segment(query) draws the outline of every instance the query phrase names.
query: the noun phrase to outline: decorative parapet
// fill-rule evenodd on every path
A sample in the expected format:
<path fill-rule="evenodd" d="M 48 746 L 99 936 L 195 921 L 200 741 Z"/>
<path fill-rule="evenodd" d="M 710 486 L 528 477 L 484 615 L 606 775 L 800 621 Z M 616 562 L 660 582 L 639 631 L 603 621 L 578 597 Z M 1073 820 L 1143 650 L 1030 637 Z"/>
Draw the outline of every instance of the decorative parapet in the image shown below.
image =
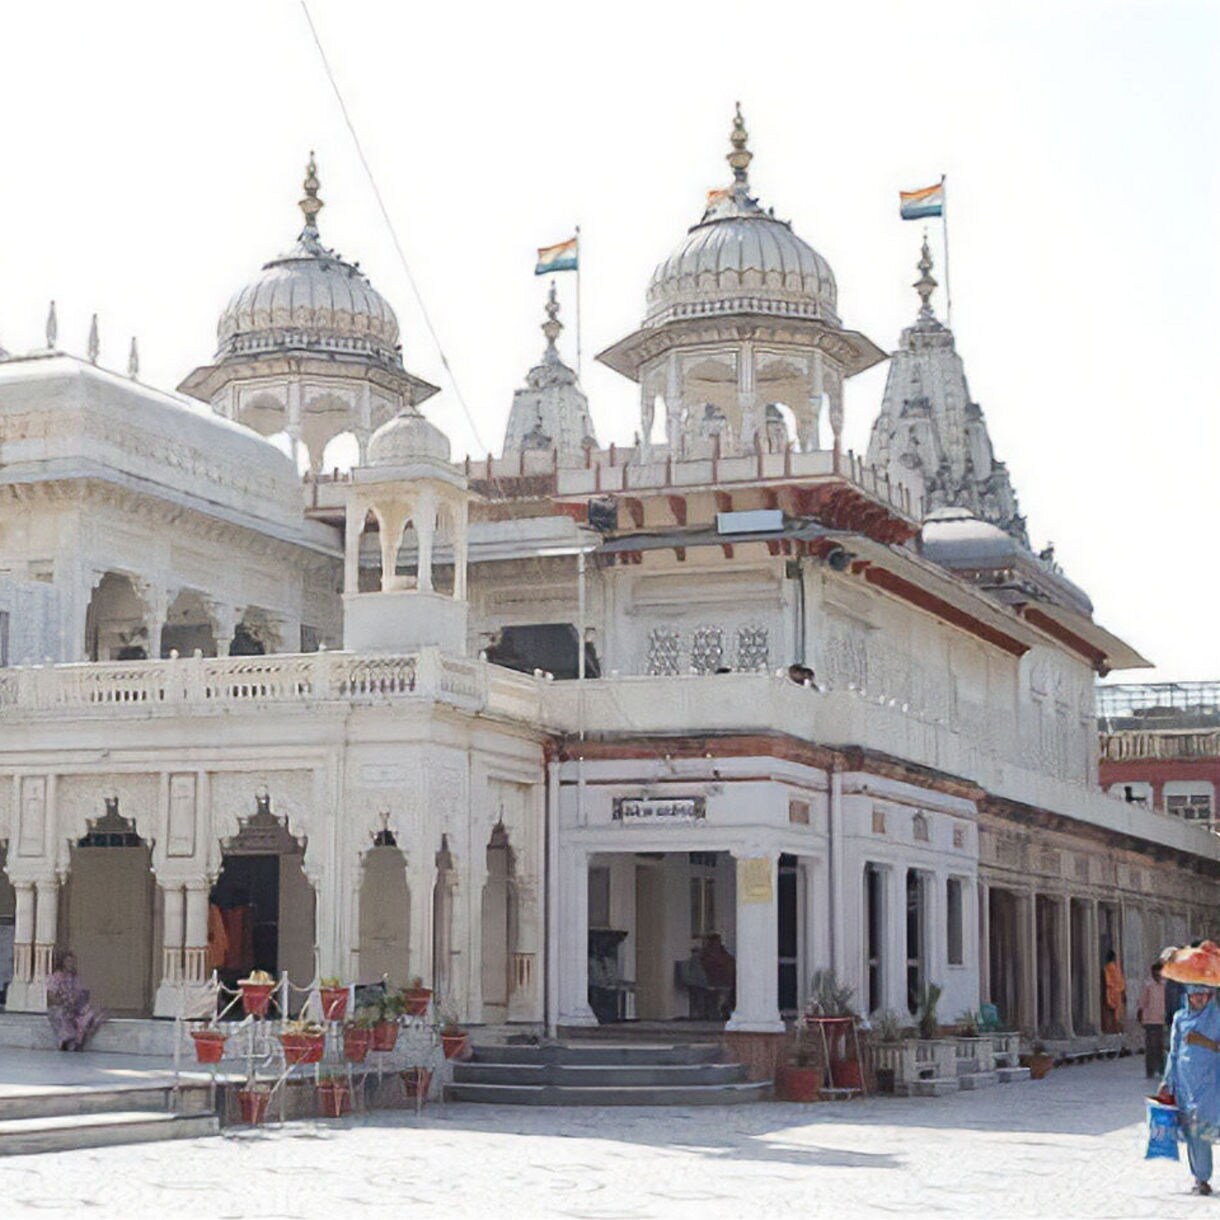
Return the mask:
<path fill-rule="evenodd" d="M 309 705 L 333 702 L 360 704 L 429 699 L 536 725 L 542 723 L 542 680 L 483 663 L 447 657 L 434 649 L 424 649 L 416 656 L 365 656 L 336 652 L 220 658 L 199 657 L 114 664 L 79 664 L 0 670 L 0 720 L 68 714 L 195 714 L 272 705 Z"/>

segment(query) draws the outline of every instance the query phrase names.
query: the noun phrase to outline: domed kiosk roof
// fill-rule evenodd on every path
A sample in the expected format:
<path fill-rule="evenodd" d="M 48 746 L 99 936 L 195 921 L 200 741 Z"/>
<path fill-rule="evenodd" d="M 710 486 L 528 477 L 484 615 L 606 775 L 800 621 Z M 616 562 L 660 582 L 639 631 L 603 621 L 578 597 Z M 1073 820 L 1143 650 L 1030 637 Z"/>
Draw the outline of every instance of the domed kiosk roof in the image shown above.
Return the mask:
<path fill-rule="evenodd" d="M 450 443 L 444 432 L 416 411 L 402 411 L 373 432 L 368 444 L 366 464 L 371 467 L 402 467 L 422 461 L 435 461 L 446 463 L 450 462 Z"/>
<path fill-rule="evenodd" d="M 306 222 L 292 248 L 265 264 L 260 273 L 234 294 L 218 322 L 218 357 L 255 353 L 290 346 L 377 357 L 389 363 L 402 364 L 398 347 L 399 327 L 394 311 L 358 268 L 321 244 L 316 218 L 324 204 L 318 196 L 319 183 L 316 164 L 311 153 L 300 204 Z"/>
<path fill-rule="evenodd" d="M 645 326 L 655 326 L 672 319 L 745 311 L 837 321 L 837 287 L 829 263 L 793 231 L 789 222 L 778 219 L 749 194 L 748 167 L 753 157 L 747 146 L 748 134 L 738 105 L 731 135 L 732 150 L 727 156 L 735 181 L 726 189 L 709 192 L 708 205 L 700 221 L 692 227 L 673 253 L 655 269 L 648 290 Z"/>

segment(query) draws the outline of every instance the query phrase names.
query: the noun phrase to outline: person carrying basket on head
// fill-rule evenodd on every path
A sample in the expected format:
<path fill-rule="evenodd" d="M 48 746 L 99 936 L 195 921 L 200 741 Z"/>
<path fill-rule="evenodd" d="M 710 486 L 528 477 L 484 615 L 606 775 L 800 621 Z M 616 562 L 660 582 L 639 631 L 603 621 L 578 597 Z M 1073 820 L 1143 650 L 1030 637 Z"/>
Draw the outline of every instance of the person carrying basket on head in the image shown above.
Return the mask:
<path fill-rule="evenodd" d="M 1182 1005 L 1174 1017 L 1164 1078 L 1158 1100 L 1178 1106 L 1180 1128 L 1187 1150 L 1189 1167 L 1195 1179 L 1193 1194 L 1208 1195 L 1212 1193 L 1210 1183 L 1213 1167 L 1212 1143 L 1220 1137 L 1220 1007 L 1217 1003 L 1215 988 L 1199 984 L 1186 984 Z"/>

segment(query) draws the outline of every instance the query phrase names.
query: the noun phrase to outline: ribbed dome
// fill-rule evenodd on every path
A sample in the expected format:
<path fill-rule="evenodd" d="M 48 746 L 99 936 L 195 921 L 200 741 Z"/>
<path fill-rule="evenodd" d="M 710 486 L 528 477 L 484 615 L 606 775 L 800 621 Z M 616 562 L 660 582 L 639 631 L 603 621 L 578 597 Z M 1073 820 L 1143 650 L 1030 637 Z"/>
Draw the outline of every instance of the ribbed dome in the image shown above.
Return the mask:
<path fill-rule="evenodd" d="M 323 203 L 317 196 L 316 168 L 311 158 L 305 182 L 305 198 L 300 202 L 307 223 L 291 250 L 265 264 L 258 276 L 235 293 L 218 322 L 218 357 L 302 348 L 341 354 L 371 356 L 401 367 L 401 356 L 397 349 L 399 330 L 394 311 L 358 269 L 321 244 L 315 219 Z"/>
<path fill-rule="evenodd" d="M 735 177 L 730 188 L 709 192 L 707 211 L 669 258 L 656 267 L 648 288 L 645 327 L 681 318 L 747 312 L 820 319 L 838 324 L 836 283 L 828 262 L 793 232 L 790 223 L 778 219 L 750 195 L 747 171 L 752 155 L 746 146 L 747 136 L 739 107 L 731 136 L 733 150 L 727 157 Z"/>
<path fill-rule="evenodd" d="M 368 441 L 366 464 L 371 467 L 392 467 L 405 466 L 421 460 L 433 460 L 448 463 L 450 459 L 450 442 L 444 433 L 417 411 L 410 410 L 399 413 L 376 430 Z"/>

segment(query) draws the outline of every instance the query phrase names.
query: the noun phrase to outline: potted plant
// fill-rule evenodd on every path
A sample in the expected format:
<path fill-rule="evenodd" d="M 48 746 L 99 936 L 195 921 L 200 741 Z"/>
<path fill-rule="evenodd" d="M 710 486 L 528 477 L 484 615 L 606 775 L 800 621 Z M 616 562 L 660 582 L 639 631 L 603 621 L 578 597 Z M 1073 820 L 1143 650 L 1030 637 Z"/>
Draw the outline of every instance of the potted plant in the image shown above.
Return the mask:
<path fill-rule="evenodd" d="M 957 1020 L 957 1033 L 959 1037 L 973 1039 L 980 1037 L 980 1026 L 978 1013 L 972 1010 L 968 1010 L 960 1014 Z"/>
<path fill-rule="evenodd" d="M 372 1027 L 371 1050 L 379 1052 L 388 1052 L 395 1049 L 399 1032 L 399 1018 L 402 1012 L 402 1004 L 399 996 L 386 993 L 374 1004 L 375 1021 Z"/>
<path fill-rule="evenodd" d="M 191 1031 L 197 1062 L 201 1064 L 215 1064 L 221 1061 L 228 1036 L 225 1032 L 210 1026 Z"/>
<path fill-rule="evenodd" d="M 251 1078 L 244 1088 L 240 1089 L 237 1094 L 240 1113 L 242 1122 L 251 1125 L 259 1125 L 264 1121 L 270 1098 L 270 1090 L 266 1085 L 258 1084 Z"/>
<path fill-rule="evenodd" d="M 323 1019 L 327 1021 L 343 1021 L 346 1016 L 349 996 L 349 991 L 336 976 L 320 979 L 320 993 Z"/>
<path fill-rule="evenodd" d="M 469 1033 L 459 1024 L 456 1014 L 451 1011 L 446 1011 L 441 1016 L 440 1037 L 445 1058 L 463 1060 L 472 1056 Z"/>
<path fill-rule="evenodd" d="M 1040 1041 L 1033 1041 L 1031 1048 L 1031 1053 L 1020 1055 L 1020 1065 L 1029 1068 L 1031 1080 L 1037 1080 L 1044 1078 L 1054 1065 L 1054 1057 L 1047 1052 L 1045 1044 Z"/>
<path fill-rule="evenodd" d="M 362 1008 L 357 1012 L 355 1017 L 345 1023 L 343 1030 L 343 1053 L 346 1060 L 353 1063 L 363 1063 L 371 1046 L 376 1015 L 369 1008 Z"/>
<path fill-rule="evenodd" d="M 431 989 L 424 987 L 422 976 L 415 976 L 410 980 L 410 985 L 401 992 L 404 1013 L 409 1016 L 421 1017 L 426 1016 L 433 994 Z"/>
<path fill-rule="evenodd" d="M 805 1018 L 807 1014 L 801 1013 L 796 1022 L 790 1060 L 777 1068 L 775 1080 L 776 1093 L 781 1100 L 808 1103 L 819 1099 L 825 1076 L 820 1037 L 814 1034 L 813 1028 Z"/>
<path fill-rule="evenodd" d="M 317 1063 L 321 1061 L 324 1051 L 325 1031 L 323 1026 L 314 1022 L 299 1020 L 288 1022 L 279 1037 L 284 1052 L 285 1060 L 288 1065 Z"/>
<path fill-rule="evenodd" d="M 894 1009 L 884 1009 L 873 1015 L 872 1024 L 874 1036 L 874 1049 L 878 1057 L 878 1063 L 875 1069 L 877 1092 L 886 1095 L 894 1095 L 897 1081 L 897 1073 L 893 1062 L 880 1062 L 881 1057 L 889 1058 L 886 1052 L 894 1048 L 901 1048 L 903 1027 L 900 1015 Z"/>
<path fill-rule="evenodd" d="M 920 1039 L 933 1040 L 937 1038 L 939 1030 L 937 1015 L 937 1009 L 943 989 L 939 984 L 929 983 L 920 989 L 917 998 L 917 1021 Z"/>
<path fill-rule="evenodd" d="M 412 1067 L 401 1070 L 401 1076 L 407 1098 L 420 1103 L 427 1099 L 431 1084 L 434 1069 L 423 1067 Z"/>
<path fill-rule="evenodd" d="M 263 1017 L 267 1015 L 270 1000 L 276 985 L 274 978 L 267 971 L 255 970 L 246 978 L 239 980 L 238 984 L 241 994 L 244 1011 L 249 1015 Z"/>
<path fill-rule="evenodd" d="M 855 1031 L 857 1027 L 857 1016 L 851 1006 L 853 991 L 851 987 L 840 983 L 834 969 L 816 969 L 811 979 L 811 997 L 806 1020 L 817 1029 L 824 1040 L 829 1054 L 827 1069 L 831 1088 L 863 1090 L 862 1068 L 856 1053 Z"/>
<path fill-rule="evenodd" d="M 351 1088 L 348 1080 L 341 1076 L 322 1076 L 317 1083 L 317 1095 L 321 1112 L 324 1117 L 337 1118 L 351 1111 Z"/>

